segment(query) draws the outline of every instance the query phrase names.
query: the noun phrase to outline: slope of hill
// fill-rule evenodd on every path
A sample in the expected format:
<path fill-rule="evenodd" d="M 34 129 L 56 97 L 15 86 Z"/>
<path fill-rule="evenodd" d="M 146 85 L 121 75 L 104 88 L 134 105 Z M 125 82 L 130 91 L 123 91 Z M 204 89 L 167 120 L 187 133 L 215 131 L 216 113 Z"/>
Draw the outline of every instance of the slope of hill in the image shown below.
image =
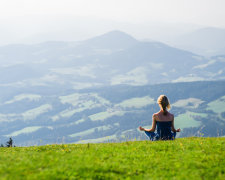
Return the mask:
<path fill-rule="evenodd" d="M 22 87 L 27 86 L 47 86 L 51 85 L 58 86 L 64 85 L 68 88 L 73 88 L 80 89 L 86 87 L 121 84 L 138 85 L 161 83 L 191 81 L 224 79 L 225 73 L 223 66 L 225 62 L 221 60 L 220 65 L 214 66 L 214 70 L 199 68 L 205 66 L 213 61 L 218 61 L 213 58 L 207 59 L 203 57 L 184 50 L 174 48 L 159 42 L 142 42 L 135 39 L 129 35 L 119 31 L 113 31 L 93 38 L 85 41 L 77 42 L 48 42 L 30 45 L 11 45 L 0 47 L 0 72 L 9 75 L 0 77 L 0 86 L 18 86 Z"/>
<path fill-rule="evenodd" d="M 18 179 L 102 179 L 216 179 L 221 180 L 225 178 L 225 138 L 181 138 L 174 141 L 158 141 L 160 142 L 141 141 L 118 143 L 90 144 L 80 145 L 75 144 L 63 145 L 53 145 L 26 147 L 4 148 L 0 148 L 0 158 L 5 162 L 0 165 L 1 178 L 6 179 L 12 179 L 16 177 Z"/>
<path fill-rule="evenodd" d="M 215 109 L 213 104 L 219 104 L 224 108 L 224 81 L 213 82 L 173 83 L 177 82 L 208 80 L 223 80 L 225 76 L 224 56 L 217 56 L 207 59 L 187 51 L 174 48 L 158 42 L 144 42 L 138 41 L 129 35 L 119 31 L 114 31 L 85 41 L 77 42 L 48 42 L 30 45 L 11 45 L 0 47 L 0 127 L 1 125 L 0 136 L 2 143 L 12 136 L 19 145 L 29 145 L 62 142 L 104 142 L 108 136 L 113 141 L 137 138 L 144 138 L 136 128 L 140 125 L 150 126 L 151 122 L 151 114 L 157 110 L 156 98 L 161 94 L 167 94 L 174 106 L 173 110 L 177 119 L 177 124 L 183 129 L 180 137 L 196 135 L 203 131 L 206 136 L 224 136 L 224 111 Z M 151 85 L 150 84 L 171 83 L 165 85 Z M 129 85 L 139 85 L 134 87 Z"/>
<path fill-rule="evenodd" d="M 210 56 L 217 55 L 225 54 L 225 29 L 216 28 L 208 27 L 210 28 L 205 28 L 199 29 L 191 33 L 185 34 L 174 40 L 173 44 L 174 44 L 178 47 L 185 49 L 192 52 L 206 56 Z"/>
<path fill-rule="evenodd" d="M 68 90 L 58 89 L 55 91 L 47 88 L 37 89 L 25 89 L 20 93 L 9 93 L 7 95 L 1 95 L 0 114 L 0 137 L 2 142 L 5 142 L 9 137 L 13 137 L 17 145 L 34 145 L 56 143 L 73 143 L 104 142 L 109 140 L 114 142 L 135 139 L 145 139 L 144 133 L 139 132 L 137 128 L 139 125 L 151 127 L 151 117 L 154 112 L 158 111 L 157 98 L 160 94 L 166 94 L 170 99 L 172 106 L 172 111 L 175 115 L 175 123 L 176 127 L 180 127 L 182 131 L 178 136 L 182 137 L 191 136 L 200 136 L 201 133 L 205 136 L 223 136 L 225 131 L 224 103 L 225 91 L 225 81 L 206 82 L 202 82 L 178 83 L 141 86 L 128 86 L 124 85 L 78 90 Z"/>

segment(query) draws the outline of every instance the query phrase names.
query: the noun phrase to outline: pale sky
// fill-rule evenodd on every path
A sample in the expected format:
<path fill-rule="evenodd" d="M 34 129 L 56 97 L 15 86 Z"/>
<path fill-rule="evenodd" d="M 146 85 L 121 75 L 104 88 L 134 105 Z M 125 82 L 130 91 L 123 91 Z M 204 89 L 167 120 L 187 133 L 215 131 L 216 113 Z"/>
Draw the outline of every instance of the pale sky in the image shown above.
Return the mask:
<path fill-rule="evenodd" d="M 148 22 L 146 21 L 179 22 L 191 23 L 210 26 L 225 27 L 225 0 L 0 0 L 0 18 L 6 18 L 12 16 L 28 16 L 32 18 L 33 15 L 45 15 L 46 17 L 54 15 L 64 15 L 79 16 L 103 18 L 118 21 L 137 23 Z"/>
<path fill-rule="evenodd" d="M 194 30 L 194 28 L 207 27 L 211 26 L 216 27 L 225 28 L 225 0 L 0 0 L 0 45 L 15 43 L 34 43 L 52 40 L 74 41 L 83 40 L 113 30 L 120 30 L 128 33 L 136 38 L 143 39 L 151 39 L 163 41 L 168 41 L 164 38 L 173 38 L 174 36 Z"/>

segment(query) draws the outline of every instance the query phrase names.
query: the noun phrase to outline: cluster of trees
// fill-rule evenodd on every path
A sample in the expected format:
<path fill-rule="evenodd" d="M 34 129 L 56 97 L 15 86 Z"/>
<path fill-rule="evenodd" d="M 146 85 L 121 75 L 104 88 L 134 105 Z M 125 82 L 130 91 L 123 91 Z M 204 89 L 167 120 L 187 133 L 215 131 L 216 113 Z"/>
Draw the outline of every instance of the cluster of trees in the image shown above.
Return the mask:
<path fill-rule="evenodd" d="M 8 141 L 7 141 L 5 146 L 2 144 L 1 143 L 0 147 L 17 147 L 15 145 L 13 146 L 13 141 L 11 137 L 10 137 Z"/>

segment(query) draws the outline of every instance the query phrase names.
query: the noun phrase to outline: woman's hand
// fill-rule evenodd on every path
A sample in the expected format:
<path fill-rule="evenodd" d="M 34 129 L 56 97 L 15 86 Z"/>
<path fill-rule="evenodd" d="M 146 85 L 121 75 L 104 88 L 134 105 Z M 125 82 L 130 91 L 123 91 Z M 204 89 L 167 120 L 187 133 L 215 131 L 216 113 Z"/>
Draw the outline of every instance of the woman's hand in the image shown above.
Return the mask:
<path fill-rule="evenodd" d="M 139 125 L 139 130 L 142 131 L 146 130 L 140 126 Z"/>
<path fill-rule="evenodd" d="M 179 127 L 176 131 L 176 132 L 180 132 L 181 130 Z"/>

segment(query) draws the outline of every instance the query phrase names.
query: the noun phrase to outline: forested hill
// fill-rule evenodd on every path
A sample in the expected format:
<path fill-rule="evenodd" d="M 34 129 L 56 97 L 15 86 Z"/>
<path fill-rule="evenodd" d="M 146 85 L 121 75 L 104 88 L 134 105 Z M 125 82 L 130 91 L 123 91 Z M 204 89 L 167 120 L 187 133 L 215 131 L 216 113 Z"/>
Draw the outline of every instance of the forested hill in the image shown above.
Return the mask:
<path fill-rule="evenodd" d="M 60 91 L 59 90 L 48 92 L 46 87 L 40 87 L 40 89 L 25 89 L 22 94 L 19 92 L 2 97 L 0 108 L 1 121 L 0 122 L 1 128 L 0 133 L 1 141 L 4 142 L 11 136 L 17 145 L 35 145 L 57 143 L 77 143 L 100 142 L 106 142 L 110 141 L 114 142 L 137 139 L 146 139 L 145 135 L 137 129 L 139 125 L 150 128 L 151 123 L 152 114 L 158 111 L 157 99 L 160 94 L 166 94 L 169 98 L 172 105 L 171 111 L 175 116 L 175 126 L 182 129 L 182 132 L 178 134 L 178 137 L 196 136 L 225 136 L 225 81 L 202 81 L 200 82 L 172 83 L 155 85 L 135 86 L 121 85 L 77 90 L 71 89 Z"/>

